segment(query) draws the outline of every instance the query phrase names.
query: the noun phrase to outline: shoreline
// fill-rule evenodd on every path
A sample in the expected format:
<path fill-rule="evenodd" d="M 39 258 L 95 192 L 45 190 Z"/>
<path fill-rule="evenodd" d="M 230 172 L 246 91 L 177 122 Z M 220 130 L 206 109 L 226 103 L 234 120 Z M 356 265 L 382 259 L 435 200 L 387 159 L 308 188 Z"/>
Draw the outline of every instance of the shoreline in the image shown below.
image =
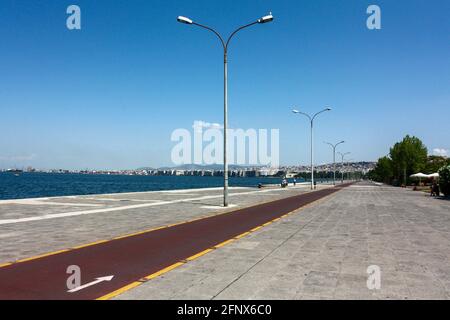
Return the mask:
<path fill-rule="evenodd" d="M 76 198 L 88 196 L 106 196 L 123 195 L 142 194 L 165 193 L 180 193 L 202 191 L 212 191 L 223 190 L 223 187 L 206 187 L 202 188 L 190 188 L 178 189 L 156 190 L 145 191 L 127 192 L 100 193 L 84 194 L 78 194 L 62 196 L 52 196 L 36 197 L 22 198 L 0 199 L 0 205 L 3 204 L 16 203 L 22 201 L 40 201 L 49 200 L 57 198 Z M 257 187 L 235 186 L 230 186 L 228 190 L 258 189 Z M 271 184 L 263 186 L 263 190 L 271 189 L 275 189 L 274 186 L 278 186 L 280 184 Z M 295 185 L 301 186 L 309 185 L 309 182 L 300 182 Z M 286 188 L 292 188 L 293 186 L 291 185 Z M 324 185 L 327 183 L 322 183 L 320 184 Z"/>
<path fill-rule="evenodd" d="M 201 189 L 212 190 L 221 190 L 223 186 L 223 177 L 211 176 L 204 177 L 196 176 L 120 176 L 95 175 L 73 174 L 52 174 L 30 173 L 21 175 L 17 177 L 12 174 L 0 174 L 4 178 L 0 180 L 0 188 L 3 192 L 0 196 L 0 203 L 10 200 L 25 200 L 30 199 L 39 200 L 58 197 L 72 197 L 102 195 L 127 194 L 155 192 L 177 192 L 182 193 L 188 191 L 194 192 Z M 230 177 L 229 185 L 231 190 L 238 188 L 249 188 L 256 189 L 260 183 L 265 188 L 275 188 L 281 184 L 281 178 L 273 177 Z M 309 184 L 310 182 L 299 178 L 296 185 Z M 317 184 L 328 184 L 331 180 L 317 180 Z M 288 179 L 290 187 L 293 183 L 293 177 Z"/>

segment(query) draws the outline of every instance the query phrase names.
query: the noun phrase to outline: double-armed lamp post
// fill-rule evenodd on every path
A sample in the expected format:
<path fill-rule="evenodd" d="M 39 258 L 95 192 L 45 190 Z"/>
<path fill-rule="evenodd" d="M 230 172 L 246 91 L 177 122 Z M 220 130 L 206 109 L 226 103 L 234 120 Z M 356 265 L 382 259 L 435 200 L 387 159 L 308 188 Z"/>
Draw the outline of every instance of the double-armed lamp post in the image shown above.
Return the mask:
<path fill-rule="evenodd" d="M 224 150 L 223 154 L 224 160 L 224 192 L 223 203 L 224 207 L 228 207 L 228 174 L 227 151 L 227 131 L 228 117 L 227 113 L 228 105 L 228 96 L 227 73 L 227 62 L 228 48 L 230 41 L 236 33 L 245 28 L 252 26 L 256 24 L 262 24 L 270 22 L 274 19 L 271 13 L 251 23 L 242 26 L 238 28 L 233 32 L 229 36 L 226 41 L 224 39 L 218 32 L 211 28 L 207 26 L 197 23 L 190 19 L 186 17 L 180 16 L 177 18 L 178 22 L 190 25 L 194 25 L 208 30 L 214 33 L 219 39 L 221 43 L 223 48 L 224 64 L 224 146 L 223 144 Z"/>
<path fill-rule="evenodd" d="M 343 183 L 344 177 L 343 169 L 344 163 L 344 157 L 349 154 L 351 153 L 349 152 L 344 153 L 338 152 L 339 155 L 341 155 L 341 183 Z"/>
<path fill-rule="evenodd" d="M 333 150 L 333 185 L 336 185 L 336 167 L 335 163 L 336 147 L 340 144 L 344 143 L 346 141 L 340 141 L 339 143 L 333 144 L 329 142 L 323 142 L 331 146 Z"/>
<path fill-rule="evenodd" d="M 352 176 L 353 176 L 350 171 L 350 162 L 355 160 L 353 159 L 348 159 L 346 160 L 347 164 L 346 166 L 347 168 L 347 180 L 352 180 Z"/>
<path fill-rule="evenodd" d="M 310 140 L 311 138 L 310 146 L 311 152 L 310 150 L 311 174 L 311 190 L 315 189 L 314 188 L 314 167 L 313 160 L 314 162 L 313 153 L 314 149 L 313 140 L 313 126 L 314 120 L 316 116 L 324 112 L 329 111 L 332 109 L 328 107 L 318 112 L 313 115 L 312 116 L 306 113 L 293 109 L 292 112 L 296 114 L 300 114 L 306 116 L 310 121 L 310 131 L 311 129 Z"/>

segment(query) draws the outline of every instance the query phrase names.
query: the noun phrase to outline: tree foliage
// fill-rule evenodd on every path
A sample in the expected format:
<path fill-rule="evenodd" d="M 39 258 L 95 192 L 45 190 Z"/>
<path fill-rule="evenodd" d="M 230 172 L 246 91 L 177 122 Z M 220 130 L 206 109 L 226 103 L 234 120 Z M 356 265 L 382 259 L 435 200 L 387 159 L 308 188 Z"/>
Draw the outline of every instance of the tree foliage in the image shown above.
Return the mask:
<path fill-rule="evenodd" d="M 425 168 L 427 161 L 427 148 L 418 137 L 406 135 L 401 142 L 397 142 L 390 150 L 390 157 L 392 161 L 393 175 L 394 180 L 400 183 L 408 183 L 408 177 L 412 174 L 421 171 Z"/>
<path fill-rule="evenodd" d="M 389 184 L 392 182 L 393 172 L 391 159 L 386 156 L 379 159 L 373 171 L 372 169 L 368 174 L 368 178 L 372 180 Z"/>
<path fill-rule="evenodd" d="M 423 173 L 429 174 L 438 172 L 440 168 L 450 165 L 450 158 L 442 157 L 443 156 L 438 156 L 430 155 L 432 156 L 428 156 L 427 162 L 424 171 L 423 169 Z"/>
<path fill-rule="evenodd" d="M 386 156 L 379 159 L 374 170 L 369 173 L 368 177 L 373 180 L 386 183 L 401 184 L 409 181 L 408 177 L 412 174 L 425 169 L 427 165 L 427 149 L 420 139 L 416 137 L 407 135 L 403 139 L 402 141 L 398 142 L 392 147 L 390 149 L 389 157 Z"/>
<path fill-rule="evenodd" d="M 448 166 L 443 167 L 438 171 L 439 173 L 439 181 L 440 191 L 446 196 L 450 196 L 450 165 L 446 165 Z"/>

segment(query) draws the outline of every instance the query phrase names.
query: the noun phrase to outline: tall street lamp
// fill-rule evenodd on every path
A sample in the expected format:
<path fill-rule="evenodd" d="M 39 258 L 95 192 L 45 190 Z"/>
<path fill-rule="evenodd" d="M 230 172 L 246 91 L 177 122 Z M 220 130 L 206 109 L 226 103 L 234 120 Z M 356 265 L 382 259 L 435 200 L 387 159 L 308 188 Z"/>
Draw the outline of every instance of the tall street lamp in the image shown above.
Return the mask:
<path fill-rule="evenodd" d="M 346 164 L 347 170 L 346 169 L 347 173 L 347 179 L 350 180 L 351 180 L 352 176 L 350 172 L 350 162 L 355 160 L 353 159 L 346 159 L 347 165 Z"/>
<path fill-rule="evenodd" d="M 292 112 L 296 114 L 300 114 L 306 116 L 310 121 L 310 126 L 311 132 L 310 137 L 311 141 L 310 144 L 311 152 L 310 150 L 311 170 L 311 190 L 315 189 L 314 188 L 314 167 L 313 160 L 314 162 L 313 153 L 314 149 L 313 144 L 313 125 L 315 117 L 320 114 L 324 112 L 329 111 L 332 109 L 328 107 L 318 112 L 313 115 L 312 116 L 306 113 L 293 109 Z"/>
<path fill-rule="evenodd" d="M 228 205 L 228 174 L 227 151 L 227 130 L 228 116 L 227 112 L 228 108 L 228 95 L 227 72 L 227 64 L 228 46 L 230 41 L 235 34 L 241 30 L 256 24 L 262 24 L 270 22 L 274 19 L 271 13 L 253 22 L 238 28 L 233 32 L 230 35 L 226 41 L 224 39 L 218 32 L 211 28 L 207 26 L 197 23 L 190 19 L 182 16 L 178 16 L 177 21 L 184 24 L 193 25 L 206 29 L 214 33 L 219 39 L 221 43 L 223 48 L 224 62 L 224 146 L 224 150 L 223 154 L 224 160 L 224 191 L 223 204 L 226 208 Z"/>
<path fill-rule="evenodd" d="M 333 148 L 333 185 L 336 185 L 336 168 L 335 163 L 336 147 L 340 144 L 345 143 L 345 141 L 340 141 L 339 143 L 333 144 L 329 142 L 323 142 L 329 145 Z"/>
<path fill-rule="evenodd" d="M 345 155 L 347 155 L 351 153 L 352 152 L 348 152 L 344 153 L 338 152 L 339 155 L 341 155 L 341 183 L 343 183 L 344 178 L 343 173 L 343 169 L 344 159 Z"/>

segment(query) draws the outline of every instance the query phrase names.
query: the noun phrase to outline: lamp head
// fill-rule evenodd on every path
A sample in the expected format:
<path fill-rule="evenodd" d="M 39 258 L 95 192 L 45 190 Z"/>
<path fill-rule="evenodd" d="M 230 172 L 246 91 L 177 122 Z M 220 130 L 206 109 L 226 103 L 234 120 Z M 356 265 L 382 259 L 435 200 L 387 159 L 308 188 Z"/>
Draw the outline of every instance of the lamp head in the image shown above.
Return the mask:
<path fill-rule="evenodd" d="M 263 24 L 263 23 L 267 23 L 273 21 L 274 17 L 273 17 L 272 13 L 267 14 L 269 15 L 264 16 L 261 18 L 257 20 L 257 22 Z"/>
<path fill-rule="evenodd" d="M 192 20 L 186 17 L 182 16 L 178 16 L 177 19 L 178 22 L 186 24 L 192 24 L 193 22 Z"/>
<path fill-rule="evenodd" d="M 296 114 L 300 113 L 299 112 L 298 110 L 294 109 L 291 111 Z"/>

